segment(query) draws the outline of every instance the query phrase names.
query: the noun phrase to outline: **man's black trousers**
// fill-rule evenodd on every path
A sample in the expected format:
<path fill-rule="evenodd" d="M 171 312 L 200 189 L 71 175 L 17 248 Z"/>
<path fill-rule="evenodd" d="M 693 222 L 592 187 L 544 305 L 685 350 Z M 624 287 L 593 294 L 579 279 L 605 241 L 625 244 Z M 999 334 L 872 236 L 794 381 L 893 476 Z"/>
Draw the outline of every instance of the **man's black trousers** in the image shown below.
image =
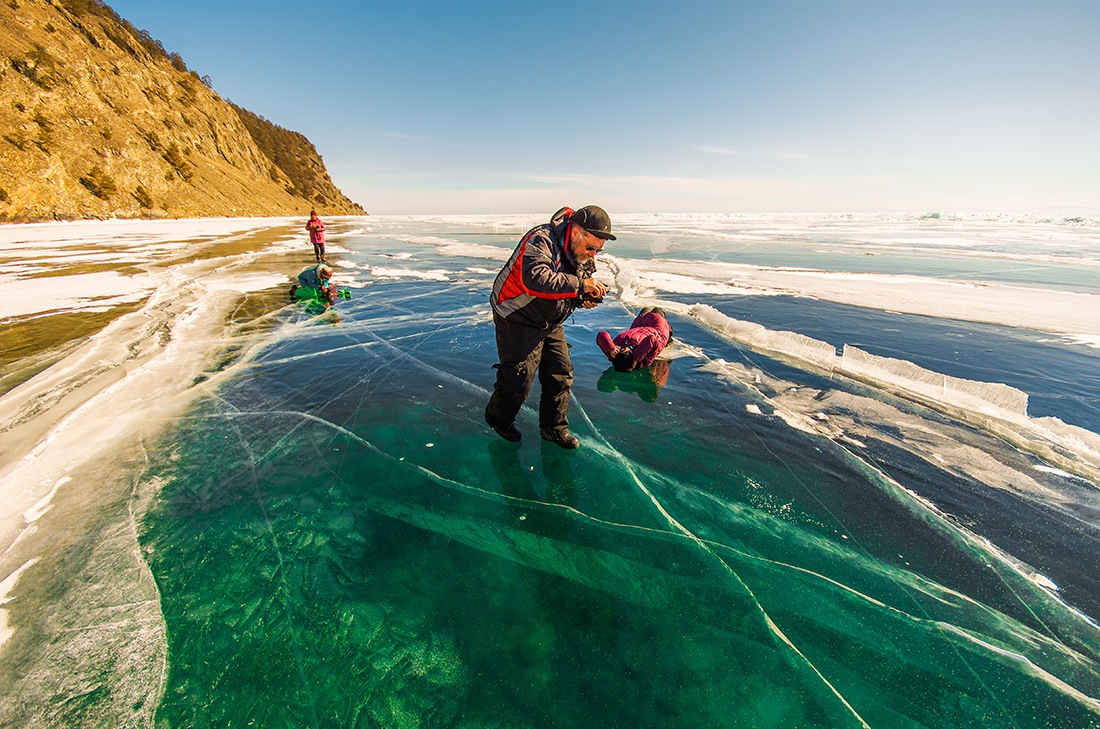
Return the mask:
<path fill-rule="evenodd" d="M 570 391 L 573 379 L 573 370 L 562 324 L 557 324 L 544 330 L 507 321 L 494 314 L 494 321 L 498 353 L 497 376 L 493 394 L 486 408 L 486 420 L 495 426 L 512 424 L 529 393 L 537 376 L 541 386 L 539 413 L 540 428 L 555 429 L 567 427 Z"/>

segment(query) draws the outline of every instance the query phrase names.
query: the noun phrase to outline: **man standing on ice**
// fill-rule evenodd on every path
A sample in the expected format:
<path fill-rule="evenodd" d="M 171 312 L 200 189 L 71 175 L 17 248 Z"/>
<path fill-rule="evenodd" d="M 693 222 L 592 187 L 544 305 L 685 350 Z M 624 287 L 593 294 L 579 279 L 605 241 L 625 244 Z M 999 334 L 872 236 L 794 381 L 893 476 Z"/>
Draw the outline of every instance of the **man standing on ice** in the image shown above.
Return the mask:
<path fill-rule="evenodd" d="M 602 208 L 592 205 L 574 211 L 566 206 L 556 212 L 549 223 L 537 226 L 526 233 L 496 278 L 491 296 L 499 363 L 494 391 L 485 411 L 486 422 L 505 440 L 518 442 L 522 436 L 514 421 L 537 376 L 541 385 L 539 420 L 541 437 L 566 449 L 578 449 L 580 441 L 568 431 L 568 409 L 573 370 L 562 324 L 576 307 L 592 308 L 598 305 L 608 288 L 592 277 L 595 272 L 595 256 L 602 250 L 606 240 L 614 240 L 609 216 Z"/>

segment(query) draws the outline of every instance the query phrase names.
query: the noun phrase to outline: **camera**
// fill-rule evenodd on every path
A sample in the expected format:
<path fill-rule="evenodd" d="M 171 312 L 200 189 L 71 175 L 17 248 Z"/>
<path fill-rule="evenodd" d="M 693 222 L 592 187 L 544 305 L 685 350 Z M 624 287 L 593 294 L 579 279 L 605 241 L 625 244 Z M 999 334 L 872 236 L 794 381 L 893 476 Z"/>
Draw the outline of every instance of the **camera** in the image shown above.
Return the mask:
<path fill-rule="evenodd" d="M 586 292 L 581 294 L 580 299 L 581 303 L 592 302 L 598 304 L 603 302 L 604 296 L 596 297 Z"/>

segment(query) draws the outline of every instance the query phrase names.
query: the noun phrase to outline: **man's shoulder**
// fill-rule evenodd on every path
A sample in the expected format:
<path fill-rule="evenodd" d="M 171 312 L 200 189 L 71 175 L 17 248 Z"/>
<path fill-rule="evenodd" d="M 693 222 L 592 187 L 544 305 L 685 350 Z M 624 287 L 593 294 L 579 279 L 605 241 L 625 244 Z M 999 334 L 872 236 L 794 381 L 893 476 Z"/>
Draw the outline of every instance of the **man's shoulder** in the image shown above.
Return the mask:
<path fill-rule="evenodd" d="M 542 224 L 531 229 L 524 235 L 523 240 L 526 246 L 549 251 L 553 246 L 560 246 L 560 243 L 554 234 L 552 226 L 548 224 Z"/>
<path fill-rule="evenodd" d="M 532 228 L 525 234 L 524 239 L 531 239 L 538 238 L 546 240 L 553 240 L 555 239 L 553 226 L 548 223 L 543 223 Z"/>

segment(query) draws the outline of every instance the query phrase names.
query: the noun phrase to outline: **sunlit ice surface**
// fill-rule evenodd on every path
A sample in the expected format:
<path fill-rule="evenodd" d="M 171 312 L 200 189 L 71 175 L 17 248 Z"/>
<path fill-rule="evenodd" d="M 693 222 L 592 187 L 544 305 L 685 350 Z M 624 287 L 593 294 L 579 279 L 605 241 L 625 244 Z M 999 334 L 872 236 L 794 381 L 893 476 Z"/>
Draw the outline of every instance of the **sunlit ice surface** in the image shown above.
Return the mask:
<path fill-rule="evenodd" d="M 4 558 L 4 717 L 14 725 L 47 719 L 182 726 L 591 727 L 1096 726 L 1100 720 L 1097 452 L 1095 313 L 1096 228 L 1011 221 L 942 221 L 626 216 L 598 266 L 612 293 L 600 308 L 578 312 L 565 324 L 576 374 L 569 420 L 583 447 L 570 453 L 538 440 L 535 410 L 520 414 L 521 444 L 502 442 L 482 422 L 497 359 L 487 297 L 495 273 L 533 218 L 351 218 L 332 225 L 336 281 L 353 295 L 326 312 L 281 304 L 270 325 L 246 338 L 195 331 L 214 363 L 180 357 L 155 382 L 188 376 L 150 424 L 104 445 L 102 454 L 48 466 L 65 427 L 13 469 L 5 456 L 3 489 L 27 494 Z M 663 305 L 675 330 L 663 386 L 648 372 L 615 374 L 594 343 L 597 331 L 620 332 L 643 305 Z M 137 399 L 102 398 L 82 412 L 89 432 L 140 406 L 155 385 L 135 382 Z M 947 312 L 937 294 L 947 290 L 965 305 Z M 288 282 L 306 260 L 286 261 Z"/>

